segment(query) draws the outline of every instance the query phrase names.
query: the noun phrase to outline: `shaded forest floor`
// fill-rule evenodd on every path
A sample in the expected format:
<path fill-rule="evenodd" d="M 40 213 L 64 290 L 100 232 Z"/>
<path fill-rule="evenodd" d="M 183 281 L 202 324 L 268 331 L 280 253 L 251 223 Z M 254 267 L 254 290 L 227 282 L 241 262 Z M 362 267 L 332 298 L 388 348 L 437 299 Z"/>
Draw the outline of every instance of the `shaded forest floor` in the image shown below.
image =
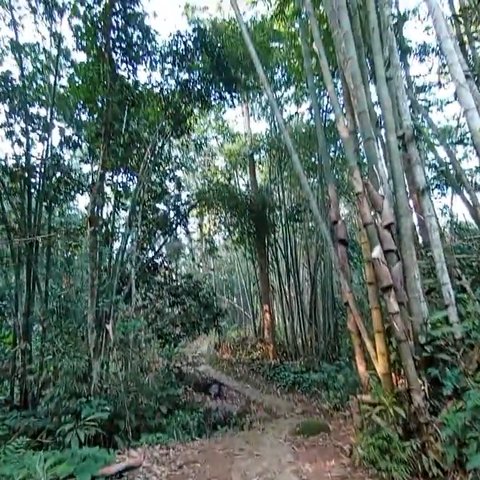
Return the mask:
<path fill-rule="evenodd" d="M 321 409 L 305 399 L 294 396 L 280 396 L 265 392 L 223 373 L 207 364 L 203 355 L 198 355 L 196 361 L 201 363 L 200 368 L 226 385 L 227 392 L 224 398 L 229 399 L 228 390 L 233 390 L 248 398 L 250 415 L 256 419 L 246 430 L 220 434 L 215 437 L 184 444 L 165 446 L 151 446 L 144 449 L 145 459 L 142 467 L 130 474 L 129 478 L 137 480 L 150 479 L 181 480 L 286 480 L 369 479 L 367 474 L 353 467 L 348 454 L 351 449 L 351 429 L 348 421 L 341 416 L 327 417 Z M 294 432 L 300 421 L 321 418 L 328 422 L 331 432 L 305 438 Z"/>

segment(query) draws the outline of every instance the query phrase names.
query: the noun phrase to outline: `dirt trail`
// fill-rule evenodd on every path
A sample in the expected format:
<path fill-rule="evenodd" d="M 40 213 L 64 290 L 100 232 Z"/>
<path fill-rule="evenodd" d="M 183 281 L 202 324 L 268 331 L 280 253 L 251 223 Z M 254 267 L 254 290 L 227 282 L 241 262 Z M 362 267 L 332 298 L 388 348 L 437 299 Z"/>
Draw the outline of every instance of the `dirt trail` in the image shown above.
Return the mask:
<path fill-rule="evenodd" d="M 227 433 L 219 437 L 165 447 L 148 447 L 145 452 L 145 462 L 141 469 L 131 474 L 129 478 L 138 480 L 151 479 L 178 480 L 359 480 L 369 480 L 368 474 L 354 469 L 345 453 L 350 443 L 350 432 L 347 423 L 339 419 L 329 419 L 331 433 L 305 439 L 299 437 L 292 433 L 301 420 L 312 416 L 311 406 L 300 406 L 292 401 L 263 393 L 250 386 L 245 385 L 206 365 L 202 365 L 201 369 L 222 379 L 226 384 L 240 389 L 247 393 L 253 402 L 262 404 L 264 408 L 276 413 L 275 418 L 269 418 L 248 431 Z"/>
<path fill-rule="evenodd" d="M 365 473 L 352 468 L 349 461 L 337 445 L 338 439 L 342 437 L 341 425 L 333 425 L 339 428 L 330 435 L 321 436 L 305 441 L 289 434 L 298 422 L 300 417 L 293 417 L 277 419 L 265 425 L 265 429 L 258 429 L 226 435 L 215 439 L 205 440 L 169 447 L 151 447 L 147 449 L 145 465 L 131 477 L 138 480 L 153 479 L 178 480 L 336 480 L 365 480 L 369 478 Z"/>

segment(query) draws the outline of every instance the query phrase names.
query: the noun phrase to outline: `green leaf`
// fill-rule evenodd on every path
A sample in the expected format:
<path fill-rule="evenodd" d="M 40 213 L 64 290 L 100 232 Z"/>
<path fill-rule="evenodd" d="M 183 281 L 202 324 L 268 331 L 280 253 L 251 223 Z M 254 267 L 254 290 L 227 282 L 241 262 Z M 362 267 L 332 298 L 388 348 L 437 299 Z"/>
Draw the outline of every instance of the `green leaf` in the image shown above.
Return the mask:
<path fill-rule="evenodd" d="M 99 469 L 98 463 L 91 459 L 89 459 L 77 466 L 74 471 L 75 477 L 79 480 L 89 480 L 96 474 Z"/>
<path fill-rule="evenodd" d="M 468 460 L 467 465 L 466 464 L 467 471 L 471 471 L 473 470 L 480 469 L 480 452 L 478 453 L 477 453 L 472 457 Z"/>
<path fill-rule="evenodd" d="M 448 311 L 446 310 L 442 310 L 434 312 L 430 316 L 430 321 L 438 320 L 443 319 L 448 317 Z"/>
<path fill-rule="evenodd" d="M 56 467 L 55 468 L 51 473 L 61 478 L 61 479 L 71 477 L 74 471 L 74 467 L 69 463 L 68 462 L 64 462 Z"/>

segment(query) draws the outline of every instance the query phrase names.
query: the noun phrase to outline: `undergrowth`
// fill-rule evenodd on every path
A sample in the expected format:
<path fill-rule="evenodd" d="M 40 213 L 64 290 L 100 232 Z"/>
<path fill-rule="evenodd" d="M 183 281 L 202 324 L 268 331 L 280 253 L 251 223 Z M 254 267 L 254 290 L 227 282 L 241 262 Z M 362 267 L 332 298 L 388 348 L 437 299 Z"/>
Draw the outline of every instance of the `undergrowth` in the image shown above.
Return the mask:
<path fill-rule="evenodd" d="M 171 442 L 184 442 L 209 436 L 222 429 L 240 426 L 243 418 L 221 415 L 201 404 L 190 404 L 178 397 L 175 406 L 159 405 L 158 411 L 154 415 L 153 400 L 150 396 L 150 402 L 144 402 L 148 409 L 141 413 L 141 405 L 127 415 L 125 411 L 117 410 L 114 402 L 100 401 L 98 399 L 80 400 L 76 409 L 65 409 L 59 413 L 43 407 L 31 412 L 11 411 L 4 409 L 0 411 L 0 478 L 5 480 L 14 479 L 52 480 L 66 478 L 89 479 L 103 466 L 109 463 L 113 457 L 113 450 L 124 446 L 156 444 L 167 444 Z M 128 420 L 130 427 L 125 426 Z"/>
<path fill-rule="evenodd" d="M 357 439 L 358 444 L 356 453 L 361 459 L 363 463 L 373 468 L 377 474 L 382 478 L 394 480 L 404 480 L 414 478 L 415 466 L 417 450 L 415 441 L 402 439 L 398 432 L 390 428 L 385 428 L 372 428 L 363 430 Z"/>
<path fill-rule="evenodd" d="M 321 401 L 323 406 L 335 410 L 340 410 L 346 406 L 351 395 L 357 391 L 358 387 L 357 376 L 348 362 L 339 362 L 312 367 L 307 364 L 298 362 L 292 363 L 288 362 L 273 364 L 258 364 L 253 367 L 262 377 L 276 387 L 289 393 L 297 392 Z"/>
<path fill-rule="evenodd" d="M 221 363 L 224 368 L 232 369 L 242 376 L 248 377 L 252 375 L 267 383 L 272 387 L 286 393 L 300 393 L 321 403 L 323 407 L 334 410 L 340 410 L 346 407 L 351 395 L 355 394 L 358 389 L 358 379 L 350 361 L 340 361 L 330 363 L 314 364 L 310 362 L 293 362 L 281 360 L 275 362 L 265 361 L 264 343 L 244 337 L 229 341 L 220 340 L 216 346 L 218 354 L 217 361 Z M 283 347 L 279 345 L 279 352 Z"/>
<path fill-rule="evenodd" d="M 98 447 L 88 448 L 58 450 L 38 451 L 32 449 L 31 441 L 23 436 L 5 443 L 0 450 L 0 478 L 6 480 L 46 480 L 75 478 L 79 480 L 90 480 L 96 473 L 101 468 L 112 461 L 114 456 L 112 453 Z"/>
<path fill-rule="evenodd" d="M 149 445 L 168 444 L 174 442 L 184 443 L 201 438 L 207 438 L 216 433 L 227 430 L 229 431 L 243 427 L 246 419 L 244 415 L 237 415 L 232 412 L 225 413 L 223 411 L 195 406 L 190 406 L 176 412 L 167 418 L 161 431 L 143 434 L 134 445 Z"/>
<path fill-rule="evenodd" d="M 408 414 L 403 407 L 403 395 L 387 395 L 383 392 L 378 384 L 374 384 L 370 403 L 360 404 L 361 425 L 357 433 L 356 443 L 354 451 L 354 460 L 359 463 L 373 470 L 378 478 L 393 480 L 404 480 L 416 478 L 420 472 L 427 471 L 435 478 L 442 473 L 437 460 L 432 456 L 424 455 L 421 444 L 417 437 L 413 436 L 408 424 Z"/>
<path fill-rule="evenodd" d="M 406 402 L 401 398 L 390 398 L 380 391 L 374 392 L 375 406 L 367 405 L 362 406 L 362 427 L 357 436 L 356 458 L 365 465 L 374 469 L 383 479 L 406 480 L 413 478 L 464 479 L 472 480 L 480 478 L 480 373 L 480 323 L 476 316 L 464 312 L 464 317 L 469 320 L 462 323 L 464 338 L 460 346 L 453 338 L 452 329 L 443 313 L 432 316 L 430 329 L 424 349 L 425 374 L 429 385 L 429 402 L 431 421 L 423 435 L 419 437 L 409 421 L 409 415 L 404 406 Z M 460 311 L 467 306 L 459 302 Z"/>
<path fill-rule="evenodd" d="M 193 403 L 186 393 L 187 386 L 178 377 L 174 365 L 179 352 L 180 342 L 191 339 L 214 328 L 221 315 L 209 285 L 187 276 L 180 281 L 153 279 L 139 287 L 140 299 L 137 310 L 119 309 L 116 320 L 115 340 L 103 354 L 100 376 L 96 388 L 92 389 L 86 322 L 82 316 L 66 316 L 64 322 L 52 325 L 42 345 L 34 345 L 36 355 L 44 360 L 32 370 L 29 380 L 30 408 L 22 408 L 15 400 L 20 397 L 18 386 L 11 397 L 8 382 L 0 383 L 0 479 L 52 480 L 65 478 L 90 479 L 102 467 L 110 463 L 116 450 L 139 444 L 184 441 L 207 436 L 240 420 L 231 418 L 217 418 L 201 404 Z M 0 352 L 6 361 L 16 353 L 8 337 L 0 346 Z"/>

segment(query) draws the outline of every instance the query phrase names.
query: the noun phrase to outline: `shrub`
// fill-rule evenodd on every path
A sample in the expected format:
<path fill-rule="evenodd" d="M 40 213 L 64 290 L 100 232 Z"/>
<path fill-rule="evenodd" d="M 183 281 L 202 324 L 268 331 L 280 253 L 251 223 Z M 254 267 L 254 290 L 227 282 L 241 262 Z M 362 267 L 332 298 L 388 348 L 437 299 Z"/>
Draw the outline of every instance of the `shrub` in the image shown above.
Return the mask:
<path fill-rule="evenodd" d="M 275 364 L 262 364 L 260 368 L 260 372 L 263 377 L 285 391 L 292 392 L 298 392 L 321 399 L 325 406 L 334 409 L 341 409 L 348 403 L 350 396 L 358 390 L 358 380 L 356 375 L 349 363 L 343 362 L 339 362 L 331 364 L 322 364 L 321 366 L 311 368 L 305 364 L 301 363 L 292 363 L 286 362 Z"/>
<path fill-rule="evenodd" d="M 442 413 L 440 417 L 441 425 L 441 437 L 444 453 L 445 462 L 447 467 L 452 470 L 457 469 L 465 470 L 470 474 L 475 473 L 478 477 L 480 473 L 480 385 L 475 385 L 465 391 L 461 398 L 452 402 Z"/>
<path fill-rule="evenodd" d="M 113 460 L 113 454 L 98 448 L 69 449 L 61 451 L 56 450 L 40 451 L 31 450 L 31 441 L 22 436 L 3 445 L 0 451 L 0 478 L 7 480 L 56 480 L 70 478 L 81 480 L 89 480 L 104 466 Z"/>
<path fill-rule="evenodd" d="M 399 433 L 395 430 L 386 426 L 378 427 L 374 428 L 370 427 L 361 432 L 357 439 L 356 455 L 359 460 L 366 465 L 372 468 L 383 478 L 394 480 L 410 480 L 413 476 L 416 466 L 415 458 L 417 453 L 416 444 L 412 441 L 402 439 Z"/>

